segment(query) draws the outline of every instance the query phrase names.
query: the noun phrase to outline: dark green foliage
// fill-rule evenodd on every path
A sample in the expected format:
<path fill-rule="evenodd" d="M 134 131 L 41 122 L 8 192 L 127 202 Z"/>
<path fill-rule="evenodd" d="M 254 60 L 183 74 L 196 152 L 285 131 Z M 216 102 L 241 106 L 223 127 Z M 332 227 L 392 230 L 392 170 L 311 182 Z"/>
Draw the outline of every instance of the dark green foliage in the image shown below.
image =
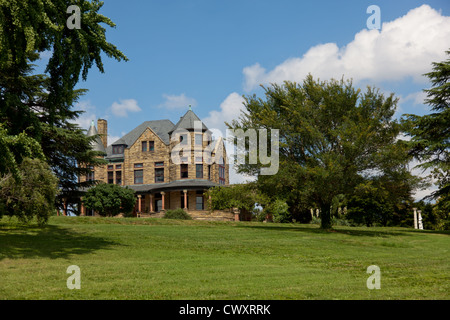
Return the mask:
<path fill-rule="evenodd" d="M 103 3 L 97 0 L 90 1 L 82 0 L 74 2 L 70 0 L 21 0 L 21 1 L 0 1 L 0 120 L 9 135 L 16 136 L 24 132 L 39 143 L 47 161 L 59 179 L 60 198 L 64 198 L 70 203 L 76 203 L 80 195 L 78 189 L 87 186 L 78 183 L 78 176 L 88 173 L 88 167 L 103 163 L 96 157 L 100 154 L 90 151 L 90 144 L 96 137 L 86 137 L 84 131 L 74 123 L 81 113 L 72 107 L 86 90 L 75 88 L 81 78 L 86 80 L 90 68 L 94 65 L 103 73 L 102 53 L 119 61 L 128 59 L 114 45 L 106 41 L 104 24 L 114 28 L 114 23 L 108 18 L 99 13 Z M 77 4 L 81 12 L 81 29 L 68 29 L 66 23 L 68 18 L 67 9 L 72 4 Z M 33 64 L 42 52 L 51 52 L 45 75 L 33 74 Z M 6 173 L 0 166 L 0 173 Z"/>
<path fill-rule="evenodd" d="M 264 211 L 267 214 L 271 214 L 274 222 L 282 223 L 291 221 L 291 215 L 289 211 L 289 207 L 285 201 L 278 199 L 277 199 L 265 206 Z"/>
<path fill-rule="evenodd" d="M 6 174 L 11 174 L 19 184 L 21 180 L 21 171 L 19 168 L 25 158 L 38 158 L 44 161 L 44 156 L 41 147 L 37 141 L 23 132 L 16 135 L 10 135 L 4 127 L 4 125 L 0 123 L 0 176 Z"/>
<path fill-rule="evenodd" d="M 443 221 L 440 228 L 450 224 L 449 216 L 450 208 L 450 58 L 445 61 L 433 63 L 433 67 L 431 72 L 425 74 L 430 80 L 432 88 L 424 90 L 427 94 L 426 103 L 431 106 L 431 113 L 423 116 L 419 116 L 410 114 L 405 115 L 403 121 L 411 138 L 410 144 L 411 152 L 421 164 L 419 166 L 424 169 L 431 169 L 431 176 L 436 180 L 438 189 L 428 197 L 437 200 L 436 211 Z M 450 51 L 445 52 L 450 56 Z"/>
<path fill-rule="evenodd" d="M 348 211 L 345 218 L 356 224 L 363 224 L 369 227 L 375 224 L 386 226 L 389 213 L 392 212 L 392 209 L 387 201 L 388 196 L 386 190 L 382 188 L 378 188 L 373 185 L 372 181 L 368 181 L 368 182 L 360 184 L 355 188 L 353 193 L 348 202 Z"/>
<path fill-rule="evenodd" d="M 369 87 L 364 93 L 353 87 L 351 81 L 320 81 L 308 76 L 302 84 L 286 82 L 282 85 L 273 85 L 265 90 L 265 100 L 252 95 L 245 98 L 245 110 L 239 119 L 228 125 L 230 129 L 279 129 L 280 136 L 279 169 L 278 174 L 271 176 L 259 175 L 261 164 L 252 165 L 248 164 L 239 166 L 238 171 L 258 175 L 257 185 L 257 189 L 270 198 L 285 199 L 292 217 L 301 217 L 305 221 L 310 207 L 321 209 L 321 227 L 327 229 L 331 227 L 331 208 L 333 200 L 339 194 L 350 195 L 356 186 L 371 177 L 369 172 L 377 172 L 383 176 L 388 169 L 394 171 L 406 165 L 409 159 L 400 157 L 395 165 L 388 160 L 402 142 L 395 141 L 401 129 L 397 121 L 393 119 L 398 99 L 392 94 L 386 97 L 377 90 Z M 411 191 L 409 186 L 407 193 Z"/>
<path fill-rule="evenodd" d="M 224 186 L 220 186 L 211 188 L 207 191 L 207 195 L 209 200 L 209 208 L 212 210 L 225 210 L 229 209 L 234 208 L 242 209 L 248 211 L 252 211 L 255 205 L 258 201 L 257 195 L 254 187 L 250 184 L 234 184 L 236 185 Z"/>
<path fill-rule="evenodd" d="M 57 193 L 57 179 L 50 169 L 47 163 L 39 159 L 35 159 L 25 158 L 18 167 L 18 172 L 20 176 L 20 182 L 18 183 L 16 177 L 11 173 L 7 174 L 0 177 L 0 219 L 4 213 L 6 216 L 15 216 L 22 222 L 28 223 L 36 218 L 39 225 L 43 225 L 47 223 L 49 216 L 55 211 L 54 200 Z"/>
<path fill-rule="evenodd" d="M 106 184 L 102 183 L 95 186 L 88 190 L 83 198 L 83 202 L 86 208 L 91 209 L 98 213 L 99 215 L 111 217 L 122 213 L 125 215 L 129 214 L 135 206 L 136 202 L 134 191 L 126 187 L 125 188 L 114 184 Z"/>
<path fill-rule="evenodd" d="M 169 210 L 166 211 L 163 217 L 163 218 L 168 219 L 172 219 L 191 220 L 192 218 L 192 217 L 182 209 L 180 207 L 179 209 Z"/>

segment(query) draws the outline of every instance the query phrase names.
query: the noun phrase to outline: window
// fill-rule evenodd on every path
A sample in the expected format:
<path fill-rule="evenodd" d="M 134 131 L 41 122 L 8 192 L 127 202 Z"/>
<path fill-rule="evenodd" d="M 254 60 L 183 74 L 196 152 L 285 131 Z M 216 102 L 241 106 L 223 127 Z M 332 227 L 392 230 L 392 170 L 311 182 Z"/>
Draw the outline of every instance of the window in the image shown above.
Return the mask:
<path fill-rule="evenodd" d="M 86 180 L 89 181 L 94 181 L 95 179 L 95 172 L 93 171 L 93 167 L 91 167 L 91 169 L 92 171 L 86 175 Z"/>
<path fill-rule="evenodd" d="M 147 141 L 143 141 L 141 142 L 142 148 L 142 152 L 147 152 Z"/>
<path fill-rule="evenodd" d="M 188 143 L 187 134 L 181 134 L 180 137 L 180 144 L 183 145 L 187 145 Z"/>
<path fill-rule="evenodd" d="M 164 182 L 164 168 L 155 168 L 155 183 L 160 182 Z"/>
<path fill-rule="evenodd" d="M 122 171 L 116 171 L 116 184 L 121 185 L 122 183 Z"/>
<path fill-rule="evenodd" d="M 112 148 L 112 153 L 115 154 L 123 154 L 124 152 L 124 145 L 114 145 Z"/>
<path fill-rule="evenodd" d="M 203 190 L 197 190 L 196 193 L 196 210 L 204 210 L 204 203 Z"/>
<path fill-rule="evenodd" d="M 149 151 L 154 151 L 154 147 L 155 149 L 154 145 L 154 141 L 149 141 Z"/>
<path fill-rule="evenodd" d="M 225 185 L 225 166 L 223 165 L 219 165 L 219 184 L 224 185 Z"/>
<path fill-rule="evenodd" d="M 196 195 L 196 210 L 204 210 L 204 205 L 203 196 Z"/>
<path fill-rule="evenodd" d="M 113 170 L 114 169 L 114 165 L 108 165 L 107 168 L 109 170 Z"/>
<path fill-rule="evenodd" d="M 195 134 L 195 145 L 200 146 L 202 145 L 203 141 L 203 139 L 202 134 Z"/>
<path fill-rule="evenodd" d="M 211 165 L 208 165 L 208 180 L 211 180 Z"/>
<path fill-rule="evenodd" d="M 134 170 L 134 184 L 143 184 L 143 170 Z"/>
<path fill-rule="evenodd" d="M 136 163 L 135 165 L 134 163 L 134 168 L 143 168 L 143 163 Z"/>
<path fill-rule="evenodd" d="M 196 178 L 201 178 L 199 179 L 203 178 L 203 165 L 201 164 L 196 164 Z"/>
<path fill-rule="evenodd" d="M 155 162 L 155 167 L 164 167 L 164 162 Z"/>
<path fill-rule="evenodd" d="M 116 170 L 118 170 L 122 169 L 122 165 L 121 164 L 117 164 L 119 165 L 116 165 Z"/>
<path fill-rule="evenodd" d="M 188 178 L 188 165 L 186 164 L 181 164 L 180 167 L 181 174 L 181 178 Z"/>
<path fill-rule="evenodd" d="M 113 184 L 114 182 L 114 173 L 113 171 L 109 171 L 108 174 L 108 184 Z"/>

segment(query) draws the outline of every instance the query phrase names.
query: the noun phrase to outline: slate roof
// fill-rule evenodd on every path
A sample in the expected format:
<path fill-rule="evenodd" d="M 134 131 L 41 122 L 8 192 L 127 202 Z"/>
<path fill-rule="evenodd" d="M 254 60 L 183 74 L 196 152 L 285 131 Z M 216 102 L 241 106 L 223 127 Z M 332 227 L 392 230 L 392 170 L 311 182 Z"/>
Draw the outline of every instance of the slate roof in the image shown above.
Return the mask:
<path fill-rule="evenodd" d="M 96 139 L 95 140 L 91 142 L 92 150 L 95 151 L 99 151 L 105 153 L 106 153 L 103 143 L 100 137 L 99 135 L 98 137 L 98 132 L 95 126 L 93 120 L 87 134 L 88 138 L 89 137 L 97 135 Z"/>
<path fill-rule="evenodd" d="M 201 121 L 198 117 L 192 110 L 188 110 L 184 116 L 180 118 L 178 122 L 169 133 L 176 131 L 178 129 L 192 130 L 196 129 L 194 125 L 196 120 L 201 122 Z M 207 131 L 208 129 L 202 121 L 202 131 Z"/>
<path fill-rule="evenodd" d="M 112 154 L 112 145 L 125 145 L 126 148 L 132 146 L 136 141 L 149 126 L 161 139 L 166 145 L 170 145 L 170 134 L 178 129 L 191 130 L 197 129 L 194 122 L 198 121 L 202 123 L 202 131 L 207 131 L 208 129 L 205 125 L 192 110 L 188 110 L 180 119 L 175 126 L 170 120 L 159 120 L 145 121 L 134 129 L 110 145 L 105 149 L 99 137 L 93 145 L 94 150 L 102 151 L 106 153 L 106 159 L 112 160 L 117 159 L 122 159 L 124 154 Z M 97 134 L 97 131 L 93 123 L 89 130 L 88 135 Z"/>
<path fill-rule="evenodd" d="M 132 146 L 136 141 L 148 127 L 152 129 L 162 140 L 167 146 L 170 142 L 170 135 L 169 133 L 174 126 L 174 125 L 171 121 L 166 119 L 167 120 L 158 120 L 146 121 L 134 129 L 124 136 L 107 147 L 106 151 L 107 155 L 107 159 L 123 158 L 123 154 L 112 154 L 112 145 L 124 145 L 128 147 Z"/>

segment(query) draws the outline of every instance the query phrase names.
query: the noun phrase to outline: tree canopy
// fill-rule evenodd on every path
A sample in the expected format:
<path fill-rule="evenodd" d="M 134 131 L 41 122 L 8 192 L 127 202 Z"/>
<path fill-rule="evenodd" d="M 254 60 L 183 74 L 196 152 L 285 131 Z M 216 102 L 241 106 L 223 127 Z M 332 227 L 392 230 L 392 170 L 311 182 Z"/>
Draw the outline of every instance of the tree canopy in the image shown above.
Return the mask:
<path fill-rule="evenodd" d="M 437 209 L 442 211 L 447 220 L 449 219 L 448 213 L 450 212 L 450 57 L 446 61 L 432 63 L 432 72 L 424 74 L 430 79 L 432 87 L 424 90 L 427 94 L 425 101 L 431 108 L 431 113 L 421 116 L 410 114 L 405 114 L 403 120 L 407 128 L 407 134 L 412 137 L 410 141 L 411 153 L 420 163 L 419 167 L 426 169 L 430 169 L 432 177 L 437 181 L 437 190 L 432 193 L 429 197 L 437 200 L 438 205 Z M 450 56 L 450 50 L 445 53 Z"/>
<path fill-rule="evenodd" d="M 263 164 L 242 164 L 237 167 L 239 172 L 258 174 L 257 188 L 270 197 L 285 198 L 293 216 L 312 207 L 321 208 L 321 228 L 331 228 L 331 206 L 334 198 L 341 194 L 350 195 L 356 186 L 367 179 L 386 176 L 389 170 L 397 172 L 399 168 L 405 168 L 408 158 L 402 141 L 397 139 L 402 126 L 393 118 L 398 100 L 393 94 L 386 97 L 374 88 L 368 87 L 365 92 L 354 88 L 351 81 L 340 80 L 320 81 L 308 75 L 302 84 L 287 81 L 282 85 L 274 84 L 268 88 L 264 87 L 265 99 L 254 96 L 245 97 L 244 110 L 239 119 L 227 124 L 230 129 L 241 129 L 245 130 L 263 128 L 268 129 L 279 129 L 280 146 L 279 151 L 279 172 L 274 175 L 258 175 Z M 391 155 L 402 152 L 402 156 L 390 161 Z M 407 185 L 405 192 L 409 197 L 413 186 Z M 405 177 L 410 178 L 409 171 L 403 170 Z"/>
<path fill-rule="evenodd" d="M 103 25 L 116 27 L 110 19 L 99 13 L 104 2 L 82 0 L 75 2 L 80 10 L 80 28 L 67 28 L 67 21 L 70 16 L 67 12 L 68 7 L 74 4 L 71 0 L 28 0 L 12 1 L 0 0 L 0 119 L 7 135 L 13 137 L 23 135 L 35 140 L 41 147 L 45 160 L 59 180 L 60 197 L 76 202 L 81 194 L 77 191 L 93 182 L 81 184 L 77 181 L 79 176 L 90 172 L 90 167 L 103 163 L 98 153 L 91 150 L 91 142 L 97 137 L 87 137 L 84 130 L 74 123 L 82 112 L 73 108 L 79 98 L 87 90 L 75 88 L 80 80 L 86 80 L 90 69 L 95 65 L 100 72 L 104 72 L 102 54 L 120 61 L 129 59 L 113 45 L 106 40 L 106 30 Z M 44 74 L 34 74 L 34 64 L 42 53 L 51 54 Z M 19 163 L 25 157 L 17 153 L 8 153 L 8 163 Z M 13 165 L 0 166 L 0 174 L 8 174 L 9 170 L 15 170 Z M 5 150 L 4 140 L 0 140 L 0 148 Z"/>

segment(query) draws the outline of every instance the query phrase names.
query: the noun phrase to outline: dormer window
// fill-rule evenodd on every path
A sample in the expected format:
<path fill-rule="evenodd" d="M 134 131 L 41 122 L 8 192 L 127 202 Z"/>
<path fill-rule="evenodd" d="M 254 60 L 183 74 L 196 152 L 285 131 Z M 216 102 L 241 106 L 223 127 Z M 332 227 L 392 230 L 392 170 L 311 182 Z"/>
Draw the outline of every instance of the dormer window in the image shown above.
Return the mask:
<path fill-rule="evenodd" d="M 125 146 L 123 145 L 113 145 L 112 148 L 112 153 L 115 154 L 124 154 L 124 150 Z"/>

